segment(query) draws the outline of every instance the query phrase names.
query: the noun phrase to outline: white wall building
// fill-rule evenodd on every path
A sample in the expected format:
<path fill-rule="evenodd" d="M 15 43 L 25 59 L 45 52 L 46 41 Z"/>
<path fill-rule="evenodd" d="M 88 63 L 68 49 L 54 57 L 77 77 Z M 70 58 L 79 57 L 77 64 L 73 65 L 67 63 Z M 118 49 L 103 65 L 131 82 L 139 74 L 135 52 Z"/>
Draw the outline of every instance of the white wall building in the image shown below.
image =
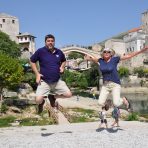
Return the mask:
<path fill-rule="evenodd" d="M 141 28 L 135 28 L 131 30 L 130 30 L 127 35 L 124 36 L 123 39 L 125 43 L 125 53 L 135 52 L 136 51 L 140 51 L 145 45 L 145 37 L 146 35 Z"/>
<path fill-rule="evenodd" d="M 129 33 L 123 37 L 123 39 L 125 43 L 125 54 L 132 53 L 130 52 L 140 51 L 145 45 L 145 39 L 146 35 L 140 27 L 139 28 L 135 28 L 129 31 Z M 123 62 L 122 61 L 122 65 L 131 68 L 129 69 L 133 69 L 135 67 L 145 66 L 146 67 L 145 63 L 144 62 L 144 61 L 147 57 L 147 53 L 143 53 L 141 54 L 140 54 L 134 57 L 129 60 L 127 60 Z"/>
<path fill-rule="evenodd" d="M 24 33 L 17 35 L 18 41 L 22 48 L 23 51 L 24 48 L 28 48 L 29 51 L 32 55 L 35 51 L 35 39 L 36 37 L 32 35 L 27 32 L 25 33 Z"/>

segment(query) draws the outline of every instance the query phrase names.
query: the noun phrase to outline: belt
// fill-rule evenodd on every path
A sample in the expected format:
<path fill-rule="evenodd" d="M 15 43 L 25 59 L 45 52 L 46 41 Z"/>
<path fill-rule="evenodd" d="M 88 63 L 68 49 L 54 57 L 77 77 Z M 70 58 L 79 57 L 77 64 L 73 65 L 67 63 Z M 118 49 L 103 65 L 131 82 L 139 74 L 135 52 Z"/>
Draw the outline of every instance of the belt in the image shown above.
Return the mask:
<path fill-rule="evenodd" d="M 107 84 L 113 82 L 111 81 L 104 81 L 103 84 Z"/>

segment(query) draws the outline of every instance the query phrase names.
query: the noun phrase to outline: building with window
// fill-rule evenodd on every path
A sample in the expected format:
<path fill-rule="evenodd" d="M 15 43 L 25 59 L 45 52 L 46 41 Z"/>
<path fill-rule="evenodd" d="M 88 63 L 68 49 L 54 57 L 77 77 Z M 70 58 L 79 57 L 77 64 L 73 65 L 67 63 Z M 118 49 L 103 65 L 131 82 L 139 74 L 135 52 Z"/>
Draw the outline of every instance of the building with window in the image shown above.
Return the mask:
<path fill-rule="evenodd" d="M 1 31 L 9 35 L 10 39 L 21 45 L 21 49 L 19 49 L 23 52 L 24 50 L 26 53 L 26 49 L 28 49 L 28 51 L 31 55 L 32 54 L 35 52 L 35 39 L 36 37 L 28 33 L 29 32 L 24 33 L 20 33 L 19 28 L 19 20 L 18 18 L 4 13 L 0 13 L 0 31 Z"/>
<path fill-rule="evenodd" d="M 30 53 L 33 54 L 35 51 L 35 39 L 36 37 L 32 35 L 27 32 L 26 33 L 22 33 L 21 35 L 21 32 L 18 36 L 17 34 L 18 41 L 21 46 L 22 50 L 21 48 L 21 51 L 25 51 L 23 50 L 27 48 Z"/>
<path fill-rule="evenodd" d="M 0 13 L 0 31 L 1 31 L 9 35 L 10 39 L 16 42 L 17 44 L 18 42 L 17 36 L 19 33 L 19 21 L 17 17 L 9 15 L 4 13 Z"/>

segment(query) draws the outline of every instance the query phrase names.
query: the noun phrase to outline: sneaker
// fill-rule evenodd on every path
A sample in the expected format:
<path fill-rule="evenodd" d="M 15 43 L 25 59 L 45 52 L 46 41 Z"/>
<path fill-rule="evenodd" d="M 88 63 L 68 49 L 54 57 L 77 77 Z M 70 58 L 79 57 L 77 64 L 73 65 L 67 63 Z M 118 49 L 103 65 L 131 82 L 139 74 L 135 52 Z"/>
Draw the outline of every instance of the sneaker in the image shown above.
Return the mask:
<path fill-rule="evenodd" d="M 55 95 L 50 95 L 49 93 L 48 98 L 50 102 L 50 105 L 53 107 L 55 107 L 55 100 L 56 100 L 54 96 Z"/>
<path fill-rule="evenodd" d="M 42 113 L 43 110 L 43 106 L 45 102 L 45 100 L 43 100 L 41 104 L 38 105 L 38 114 Z"/>

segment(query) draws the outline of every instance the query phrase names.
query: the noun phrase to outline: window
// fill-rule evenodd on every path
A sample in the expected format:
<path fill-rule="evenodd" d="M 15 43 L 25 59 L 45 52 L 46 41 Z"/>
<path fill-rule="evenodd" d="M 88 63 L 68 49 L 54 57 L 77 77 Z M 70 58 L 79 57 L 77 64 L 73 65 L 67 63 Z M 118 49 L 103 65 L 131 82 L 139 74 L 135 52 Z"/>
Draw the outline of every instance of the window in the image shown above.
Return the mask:
<path fill-rule="evenodd" d="M 134 47 L 132 47 L 132 48 L 134 52 Z"/>
<path fill-rule="evenodd" d="M 12 20 L 13 25 L 15 22 L 15 20 Z"/>
<path fill-rule="evenodd" d="M 143 47 L 145 47 L 145 43 L 143 43 Z"/>
<path fill-rule="evenodd" d="M 25 37 L 25 40 L 27 40 L 27 37 Z"/>
<path fill-rule="evenodd" d="M 5 19 L 2 19 L 3 23 L 5 23 Z"/>
<path fill-rule="evenodd" d="M 0 24 L 0 28 L 2 28 L 2 24 Z"/>

